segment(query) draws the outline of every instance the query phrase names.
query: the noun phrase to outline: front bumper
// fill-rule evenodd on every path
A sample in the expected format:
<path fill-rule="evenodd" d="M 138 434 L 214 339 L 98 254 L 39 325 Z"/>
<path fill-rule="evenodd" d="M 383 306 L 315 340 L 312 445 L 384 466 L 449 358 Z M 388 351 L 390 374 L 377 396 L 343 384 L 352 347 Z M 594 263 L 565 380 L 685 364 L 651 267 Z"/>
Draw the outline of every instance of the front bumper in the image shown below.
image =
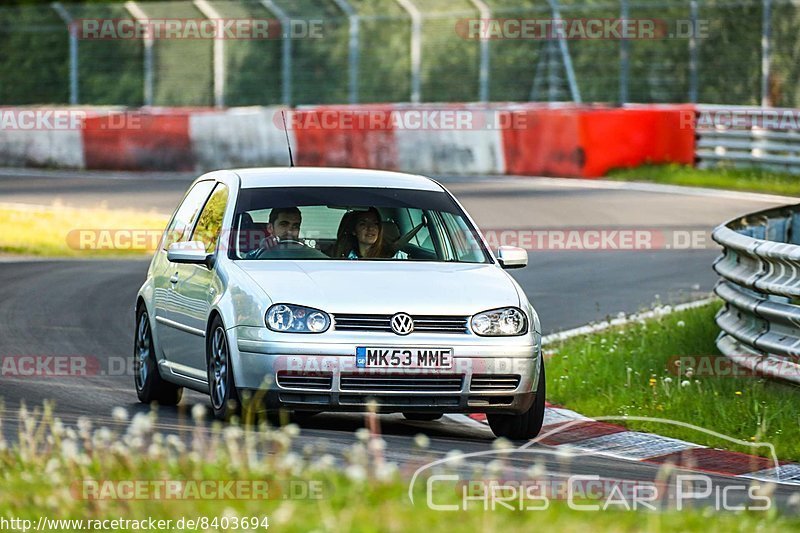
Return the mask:
<path fill-rule="evenodd" d="M 534 401 L 538 379 L 540 351 L 538 334 L 507 338 L 483 338 L 472 335 L 420 335 L 400 338 L 392 334 L 335 334 L 321 342 L 321 336 L 289 335 L 290 340 L 275 340 L 275 333 L 264 328 L 238 327 L 228 331 L 237 388 L 263 392 L 269 405 L 301 410 L 328 411 L 362 411 L 373 407 L 382 412 L 440 412 L 461 413 L 472 412 L 516 414 L 528 410 Z M 453 349 L 453 364 L 451 369 L 365 369 L 356 367 L 355 356 L 357 346 L 401 346 L 406 347 L 445 347 Z"/>

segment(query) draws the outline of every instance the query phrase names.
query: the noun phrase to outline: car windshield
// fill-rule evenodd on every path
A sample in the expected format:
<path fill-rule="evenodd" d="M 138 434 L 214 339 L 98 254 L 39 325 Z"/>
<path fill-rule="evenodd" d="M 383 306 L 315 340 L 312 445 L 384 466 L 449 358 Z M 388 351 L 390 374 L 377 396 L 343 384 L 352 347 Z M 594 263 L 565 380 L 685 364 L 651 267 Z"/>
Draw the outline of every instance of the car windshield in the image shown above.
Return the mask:
<path fill-rule="evenodd" d="M 430 261 L 472 263 L 490 263 L 491 259 L 477 232 L 458 205 L 444 192 L 389 188 L 339 187 L 296 187 L 287 189 L 271 188 L 242 189 L 238 197 L 229 246 L 229 257 L 236 260 L 359 260 Z"/>

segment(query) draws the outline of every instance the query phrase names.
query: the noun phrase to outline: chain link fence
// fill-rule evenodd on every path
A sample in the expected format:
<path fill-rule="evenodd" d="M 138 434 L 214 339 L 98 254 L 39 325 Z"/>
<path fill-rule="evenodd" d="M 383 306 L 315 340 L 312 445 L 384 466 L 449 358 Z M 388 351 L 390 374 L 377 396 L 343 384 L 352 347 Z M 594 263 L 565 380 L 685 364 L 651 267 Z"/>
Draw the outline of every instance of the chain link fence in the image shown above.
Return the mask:
<path fill-rule="evenodd" d="M 138 1 L 119 3 L 58 3 L 0 9 L 0 105 L 73 103 L 91 105 L 224 106 L 407 102 L 536 101 L 635 103 L 699 102 L 717 104 L 800 107 L 800 0 L 595 0 L 248 0 Z M 557 34 L 552 29 L 561 20 L 584 30 L 619 20 L 656 28 L 655 34 L 636 31 L 632 38 L 621 38 L 609 30 L 594 36 Z M 234 25 L 233 33 L 197 34 L 187 30 L 203 21 Z M 270 26 L 267 36 L 234 31 L 241 20 L 251 28 L 258 20 Z M 550 24 L 548 31 L 524 33 L 525 24 Z M 128 32 L 132 20 L 148 31 Z"/>

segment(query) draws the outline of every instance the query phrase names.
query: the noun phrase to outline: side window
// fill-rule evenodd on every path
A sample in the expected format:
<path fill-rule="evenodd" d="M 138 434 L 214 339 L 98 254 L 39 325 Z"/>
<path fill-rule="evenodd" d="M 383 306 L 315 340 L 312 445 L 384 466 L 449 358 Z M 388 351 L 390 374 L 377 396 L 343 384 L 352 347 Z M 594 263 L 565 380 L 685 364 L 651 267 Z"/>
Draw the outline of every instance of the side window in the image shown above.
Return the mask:
<path fill-rule="evenodd" d="M 458 261 L 465 262 L 483 262 L 485 258 L 480 245 L 475 236 L 470 230 L 463 218 L 443 211 L 442 216 L 449 237 L 452 244 Z"/>
<path fill-rule="evenodd" d="M 222 228 L 223 218 L 228 198 L 228 188 L 224 185 L 220 183 L 215 188 L 199 217 L 197 224 L 192 236 L 192 241 L 199 241 L 204 244 L 207 253 L 214 253 Z"/>
<path fill-rule="evenodd" d="M 214 181 L 203 181 L 198 183 L 192 188 L 176 211 L 174 216 L 164 235 L 162 247 L 166 251 L 171 244 L 177 242 L 182 242 L 188 240 L 189 234 L 199 212 L 202 208 L 214 184 Z"/>

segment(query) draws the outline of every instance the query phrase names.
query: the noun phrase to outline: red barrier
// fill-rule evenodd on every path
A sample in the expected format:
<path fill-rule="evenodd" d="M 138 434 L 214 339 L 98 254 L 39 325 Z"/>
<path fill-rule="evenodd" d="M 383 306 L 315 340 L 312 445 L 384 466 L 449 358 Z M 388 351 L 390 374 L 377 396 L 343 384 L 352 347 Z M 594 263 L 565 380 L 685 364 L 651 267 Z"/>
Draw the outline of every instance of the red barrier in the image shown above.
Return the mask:
<path fill-rule="evenodd" d="M 291 113 L 291 123 L 288 127 L 294 131 L 297 145 L 296 154 L 296 164 L 304 166 L 350 167 L 358 168 L 397 169 L 397 151 L 391 119 L 392 105 L 364 105 L 355 107 L 341 106 L 327 106 L 306 110 L 300 109 Z"/>
<path fill-rule="evenodd" d="M 86 168 L 93 169 L 124 170 L 157 170 L 192 171 L 195 167 L 189 132 L 189 119 L 192 109 L 164 112 L 137 112 L 87 118 L 84 123 L 83 138 Z"/>
<path fill-rule="evenodd" d="M 506 165 L 506 174 L 578 177 L 583 176 L 584 152 L 579 142 L 580 134 L 580 124 L 577 113 L 571 109 L 548 109 L 537 106 L 533 108 L 527 108 L 512 111 L 512 122 L 520 127 L 503 129 L 503 143 Z"/>
<path fill-rule="evenodd" d="M 505 165 L 499 164 L 499 172 L 507 174 L 595 178 L 616 167 L 633 167 L 648 163 L 671 163 L 692 164 L 694 159 L 694 126 L 685 116 L 694 112 L 691 105 L 635 106 L 623 108 L 566 106 L 555 108 L 542 104 L 495 104 L 492 109 L 504 109 L 511 117 L 503 122 L 502 137 Z M 296 140 L 295 158 L 298 165 L 409 170 L 417 161 L 408 161 L 409 154 L 405 153 L 401 168 L 396 131 L 397 112 L 408 106 L 388 104 L 351 106 L 323 106 L 294 110 L 286 115 Z M 194 170 L 196 165 L 190 134 L 189 115 L 216 111 L 208 108 L 150 109 L 138 111 L 86 117 L 82 134 L 86 168 L 122 170 Z M 457 109 L 464 104 L 429 104 L 434 109 Z M 425 130 L 425 139 L 438 140 L 436 127 Z M 481 172 L 476 165 L 460 165 L 464 172 Z M 276 127 L 283 127 L 280 113 L 274 117 Z M 409 146 L 409 137 L 416 131 L 406 131 L 404 146 Z M 446 150 L 441 157 L 446 160 L 452 153 Z M 433 173 L 438 166 L 429 164 Z M 427 167 L 415 168 L 423 173 Z"/>
<path fill-rule="evenodd" d="M 516 123 L 523 124 L 523 128 L 503 130 L 503 137 L 507 174 L 594 178 L 602 176 L 612 168 L 633 167 L 649 163 L 669 163 L 692 164 L 694 159 L 694 129 L 685 125 L 681 118 L 692 106 L 672 106 L 614 109 L 581 109 L 577 108 L 549 109 L 537 106 L 511 111 L 519 115 Z"/>
<path fill-rule="evenodd" d="M 613 168 L 634 167 L 646 164 L 668 163 L 693 164 L 695 135 L 694 128 L 686 127 L 681 128 L 681 116 L 689 107 L 659 108 L 590 110 L 581 112 L 580 145 L 584 147 L 585 159 L 582 177 L 601 177 Z"/>

